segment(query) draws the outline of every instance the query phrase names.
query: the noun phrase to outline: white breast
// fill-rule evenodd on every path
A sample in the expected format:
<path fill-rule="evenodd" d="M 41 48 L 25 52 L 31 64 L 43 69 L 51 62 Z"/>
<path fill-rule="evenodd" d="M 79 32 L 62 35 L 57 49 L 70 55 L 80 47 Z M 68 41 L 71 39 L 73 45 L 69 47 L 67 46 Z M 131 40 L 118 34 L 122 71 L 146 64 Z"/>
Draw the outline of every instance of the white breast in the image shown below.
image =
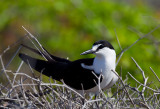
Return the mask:
<path fill-rule="evenodd" d="M 94 60 L 93 66 L 94 72 L 98 74 L 102 74 L 104 78 L 100 84 L 101 88 L 101 89 L 108 88 L 112 87 L 116 82 L 118 79 L 117 75 L 116 75 L 110 70 L 115 70 L 116 59 L 116 55 L 115 51 L 108 48 L 105 48 L 103 49 L 97 53 L 96 52 L 96 56 Z M 87 92 L 95 92 L 95 93 L 100 90 L 99 89 L 97 86 L 91 89 L 87 90 Z"/>

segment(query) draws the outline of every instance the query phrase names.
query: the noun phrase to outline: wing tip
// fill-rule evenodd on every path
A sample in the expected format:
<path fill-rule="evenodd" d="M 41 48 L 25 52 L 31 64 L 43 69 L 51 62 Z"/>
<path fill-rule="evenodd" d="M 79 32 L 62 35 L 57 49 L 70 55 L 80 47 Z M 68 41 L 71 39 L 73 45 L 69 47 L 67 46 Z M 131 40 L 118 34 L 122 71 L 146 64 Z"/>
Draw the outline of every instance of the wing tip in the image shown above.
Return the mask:
<path fill-rule="evenodd" d="M 28 64 L 28 62 L 30 62 L 31 60 L 31 63 L 34 59 L 31 57 L 25 54 L 21 53 L 19 53 L 19 56 L 21 59 L 22 60 Z"/>
<path fill-rule="evenodd" d="M 19 53 L 19 56 L 23 61 L 26 55 L 22 53 Z"/>

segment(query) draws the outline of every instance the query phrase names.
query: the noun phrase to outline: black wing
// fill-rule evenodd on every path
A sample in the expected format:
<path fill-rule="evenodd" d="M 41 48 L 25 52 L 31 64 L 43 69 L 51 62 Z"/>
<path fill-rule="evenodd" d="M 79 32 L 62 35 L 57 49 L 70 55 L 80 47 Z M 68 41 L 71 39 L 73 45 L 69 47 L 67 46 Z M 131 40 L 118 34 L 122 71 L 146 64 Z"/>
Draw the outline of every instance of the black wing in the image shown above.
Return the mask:
<path fill-rule="evenodd" d="M 20 53 L 19 56 L 25 63 L 29 65 L 34 69 L 39 72 L 49 77 L 52 76 L 52 78 L 57 80 L 60 81 L 63 77 L 62 72 L 65 72 L 66 69 L 68 64 L 66 63 L 57 62 L 53 61 L 46 61 L 38 59 L 33 58 L 27 55 Z"/>
<path fill-rule="evenodd" d="M 22 46 L 30 50 L 35 53 L 45 57 L 48 61 L 50 61 L 54 60 L 58 62 L 64 62 L 69 63 L 70 61 L 66 59 L 57 57 L 52 55 L 44 48 L 42 48 L 46 51 L 45 52 L 36 50 L 37 49 L 34 49 L 23 44 L 22 45 Z M 50 59 L 50 57 L 51 57 L 51 58 Z"/>
<path fill-rule="evenodd" d="M 93 60 L 95 59 L 92 58 L 90 59 L 82 59 L 74 61 L 70 63 L 67 69 L 68 69 L 67 73 L 64 72 L 63 77 L 64 77 L 63 79 L 65 83 L 66 84 L 73 88 L 77 89 L 78 90 L 85 90 L 95 87 L 98 83 L 98 79 L 97 77 L 101 76 L 97 74 L 92 74 L 95 73 L 91 70 L 85 69 L 81 67 L 81 63 L 84 63 L 86 65 L 91 65 L 93 64 Z M 101 79 L 102 81 L 102 78 Z"/>

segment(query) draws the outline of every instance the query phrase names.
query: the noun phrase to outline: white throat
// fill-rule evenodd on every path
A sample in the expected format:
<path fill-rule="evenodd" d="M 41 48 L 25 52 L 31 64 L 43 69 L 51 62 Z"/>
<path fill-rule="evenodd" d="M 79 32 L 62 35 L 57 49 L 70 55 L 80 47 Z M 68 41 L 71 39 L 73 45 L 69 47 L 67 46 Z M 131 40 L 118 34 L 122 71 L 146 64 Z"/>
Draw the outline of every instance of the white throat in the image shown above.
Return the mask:
<path fill-rule="evenodd" d="M 114 50 L 107 48 L 103 48 L 103 49 L 98 51 L 98 52 L 95 53 L 96 56 L 93 63 L 93 66 L 95 73 L 99 74 L 102 73 L 104 75 L 106 75 L 106 73 L 108 74 L 111 70 L 115 70 L 116 59 L 116 55 L 115 50 Z"/>

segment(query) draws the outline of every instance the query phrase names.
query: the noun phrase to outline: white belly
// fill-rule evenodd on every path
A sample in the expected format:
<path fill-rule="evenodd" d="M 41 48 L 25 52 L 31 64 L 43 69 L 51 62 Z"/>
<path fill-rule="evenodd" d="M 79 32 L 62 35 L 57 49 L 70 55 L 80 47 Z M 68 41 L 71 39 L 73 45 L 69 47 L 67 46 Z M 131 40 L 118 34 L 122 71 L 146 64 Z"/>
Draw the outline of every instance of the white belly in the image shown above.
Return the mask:
<path fill-rule="evenodd" d="M 86 90 L 76 90 L 81 94 L 83 94 L 83 92 L 86 93 L 95 93 L 95 94 L 99 92 L 99 91 L 103 89 L 107 89 L 111 87 L 115 84 L 118 79 L 117 75 L 113 74 L 110 78 L 106 79 L 108 78 L 104 78 L 100 84 L 101 85 L 97 84 L 98 85 L 90 89 Z M 99 86 L 100 86 L 100 87 L 99 88 Z"/>
<path fill-rule="evenodd" d="M 93 93 L 97 93 L 102 89 L 107 89 L 111 87 L 115 84 L 118 79 L 117 75 L 113 72 L 110 70 L 115 70 L 115 67 L 113 63 L 112 66 L 108 65 L 106 64 L 108 63 L 102 62 L 102 59 L 100 63 L 96 61 L 93 65 L 93 68 L 95 69 L 93 69 L 95 73 L 103 75 L 103 78 L 101 82 L 94 87 L 90 89 L 86 90 L 83 91 L 86 93 L 91 93 L 89 92 Z M 83 93 L 83 92 L 82 90 L 78 90 L 79 93 Z M 104 64 L 101 64 L 102 63 Z"/>
<path fill-rule="evenodd" d="M 116 82 L 118 79 L 117 75 L 113 72 L 110 70 L 115 70 L 115 60 L 112 58 L 108 59 L 110 58 L 107 59 L 101 58 L 96 57 L 98 58 L 95 58 L 93 65 L 94 71 L 95 73 L 103 75 L 103 79 L 101 83 L 100 84 L 100 89 L 109 88 L 113 86 Z M 99 88 L 97 86 L 89 90 L 90 91 L 94 90 L 92 91 L 96 92 L 98 91 L 99 93 Z"/>

